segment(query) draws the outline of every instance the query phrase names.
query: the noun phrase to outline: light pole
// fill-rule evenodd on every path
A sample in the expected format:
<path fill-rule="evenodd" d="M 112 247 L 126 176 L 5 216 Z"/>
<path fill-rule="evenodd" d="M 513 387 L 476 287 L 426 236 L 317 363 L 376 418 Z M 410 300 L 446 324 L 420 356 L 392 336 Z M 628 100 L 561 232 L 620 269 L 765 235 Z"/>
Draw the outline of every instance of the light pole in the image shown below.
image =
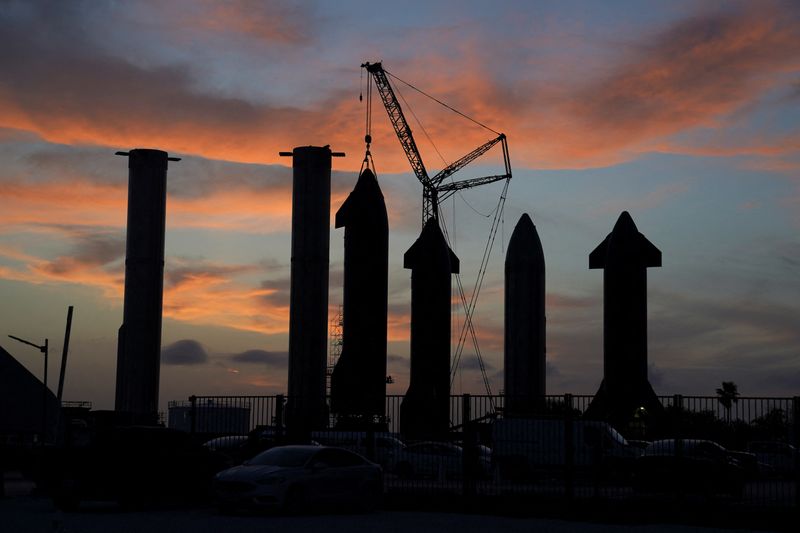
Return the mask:
<path fill-rule="evenodd" d="M 48 366 L 48 358 L 49 342 L 47 338 L 45 340 L 44 345 L 39 345 L 12 335 L 8 335 L 10 338 L 38 349 L 38 350 L 44 354 L 43 394 L 42 397 L 42 427 L 41 444 L 44 445 L 47 435 L 47 394 L 48 390 L 47 386 Z"/>

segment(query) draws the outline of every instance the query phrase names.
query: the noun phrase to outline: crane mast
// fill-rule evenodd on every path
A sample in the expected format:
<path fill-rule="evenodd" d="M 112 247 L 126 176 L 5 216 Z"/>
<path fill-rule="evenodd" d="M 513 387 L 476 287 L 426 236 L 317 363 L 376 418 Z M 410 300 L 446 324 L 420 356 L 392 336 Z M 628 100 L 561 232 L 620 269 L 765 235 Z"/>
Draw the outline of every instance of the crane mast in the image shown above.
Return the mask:
<path fill-rule="evenodd" d="M 383 68 L 381 63 L 371 63 L 367 62 L 361 65 L 371 75 L 396 134 L 413 171 L 423 187 L 422 225 L 431 217 L 438 219 L 438 206 L 440 202 L 455 193 L 456 191 L 511 178 L 511 170 L 506 137 L 502 133 L 447 166 L 431 178 L 428 174 L 408 123 L 388 78 L 387 72 Z M 485 153 L 498 143 L 502 145 L 505 169 L 504 174 L 442 184 L 444 180 Z M 440 197 L 440 192 L 446 193 Z"/>

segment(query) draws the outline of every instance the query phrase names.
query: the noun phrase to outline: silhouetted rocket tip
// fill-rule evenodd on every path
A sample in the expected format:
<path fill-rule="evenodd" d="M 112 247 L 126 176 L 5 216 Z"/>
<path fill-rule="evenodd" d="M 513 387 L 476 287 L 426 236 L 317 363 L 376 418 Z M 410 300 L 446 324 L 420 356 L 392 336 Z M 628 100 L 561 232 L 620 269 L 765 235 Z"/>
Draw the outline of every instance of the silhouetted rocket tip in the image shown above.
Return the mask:
<path fill-rule="evenodd" d="M 661 267 L 661 251 L 657 248 L 642 234 L 638 230 L 631 216 L 627 211 L 623 211 L 616 222 L 612 231 L 591 253 L 589 257 L 589 269 L 606 268 L 610 257 L 614 256 L 616 262 L 635 264 L 645 267 Z"/>
<path fill-rule="evenodd" d="M 376 216 L 380 216 L 387 219 L 384 198 L 376 177 L 372 171 L 367 168 L 360 175 L 353 190 L 339 209 L 335 216 L 335 227 L 339 228 L 347 225 L 352 215 L 356 210 L 362 214 L 370 210 L 381 210 Z"/>
<path fill-rule="evenodd" d="M 437 220 L 433 217 L 427 220 L 419 237 L 404 255 L 404 268 L 413 269 L 427 265 L 435 265 L 449 260 L 450 273 L 458 273 L 460 268 L 460 262 L 458 258 L 449 247 L 442 233 Z"/>
<path fill-rule="evenodd" d="M 512 257 L 518 257 L 543 258 L 543 252 L 541 242 L 534 224 L 528 213 L 524 213 L 520 218 L 513 231 L 508 245 L 507 260 Z"/>

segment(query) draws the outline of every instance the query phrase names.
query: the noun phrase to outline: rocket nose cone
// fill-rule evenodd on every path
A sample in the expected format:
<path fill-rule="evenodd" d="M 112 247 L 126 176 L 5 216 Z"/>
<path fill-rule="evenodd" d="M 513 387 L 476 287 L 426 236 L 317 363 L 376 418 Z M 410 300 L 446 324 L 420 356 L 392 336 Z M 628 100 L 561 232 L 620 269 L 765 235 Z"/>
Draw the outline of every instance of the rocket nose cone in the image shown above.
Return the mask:
<path fill-rule="evenodd" d="M 508 246 L 507 259 L 513 257 L 521 256 L 530 257 L 538 257 L 543 256 L 542 247 L 536 228 L 530 216 L 525 212 L 520 218 L 512 233 Z"/>
<path fill-rule="evenodd" d="M 535 226 L 531 218 L 528 213 L 523 213 L 523 214 L 520 218 L 517 224 L 517 227 L 524 226 L 535 228 Z"/>
<path fill-rule="evenodd" d="M 627 211 L 623 211 L 620 215 L 611 233 L 638 233 L 638 230 L 631 216 Z"/>
<path fill-rule="evenodd" d="M 370 168 L 366 168 L 360 175 L 359 179 L 376 179 L 376 177 Z"/>
<path fill-rule="evenodd" d="M 367 167 L 360 175 L 354 188 L 354 191 L 358 191 L 358 194 L 371 195 L 378 195 L 383 196 L 375 174 Z"/>

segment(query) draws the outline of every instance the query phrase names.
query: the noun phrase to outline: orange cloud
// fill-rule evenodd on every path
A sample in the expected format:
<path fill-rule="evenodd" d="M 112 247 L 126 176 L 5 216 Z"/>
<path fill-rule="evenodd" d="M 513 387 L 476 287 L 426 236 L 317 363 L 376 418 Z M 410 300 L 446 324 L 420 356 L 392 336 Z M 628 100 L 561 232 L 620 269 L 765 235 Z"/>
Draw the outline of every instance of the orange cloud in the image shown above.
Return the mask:
<path fill-rule="evenodd" d="M 713 128 L 783 80 L 782 75 L 800 68 L 800 32 L 796 9 L 784 3 L 768 2 L 731 11 L 700 15 L 681 20 L 655 36 L 644 38 L 630 60 L 610 66 L 603 77 L 580 76 L 543 83 L 523 79 L 500 81 L 481 41 L 465 39 L 455 58 L 429 53 L 397 68 L 407 80 L 425 79 L 425 89 L 509 135 L 513 163 L 518 166 L 571 168 L 613 164 L 654 149 L 674 134 L 699 127 Z M 198 91 L 190 71 L 177 67 L 147 68 L 106 56 L 83 43 L 56 48 L 23 27 L 8 27 L 2 43 L 20 55 L 2 65 L 7 82 L 0 88 L 0 126 L 34 132 L 52 142 L 120 147 L 155 146 L 180 154 L 194 154 L 213 159 L 258 163 L 283 163 L 277 152 L 301 145 L 326 144 L 351 156 L 334 164 L 339 168 L 357 169 L 363 152 L 363 108 L 351 93 L 335 89 L 311 108 L 294 108 Z M 464 122 L 417 99 L 418 112 L 446 160 L 451 161 L 491 137 L 490 133 Z M 294 30 L 257 22 L 266 11 L 249 12 L 241 2 L 206 8 L 216 15 L 207 21 L 211 28 L 241 28 L 246 35 L 262 27 L 277 40 L 295 40 Z M 381 172 L 407 171 L 408 165 L 376 97 L 373 150 Z M 444 165 L 430 148 L 422 156 L 431 170 Z M 420 147 L 427 145 L 422 129 L 408 116 Z M 410 98 L 414 91 L 398 86 Z"/>

